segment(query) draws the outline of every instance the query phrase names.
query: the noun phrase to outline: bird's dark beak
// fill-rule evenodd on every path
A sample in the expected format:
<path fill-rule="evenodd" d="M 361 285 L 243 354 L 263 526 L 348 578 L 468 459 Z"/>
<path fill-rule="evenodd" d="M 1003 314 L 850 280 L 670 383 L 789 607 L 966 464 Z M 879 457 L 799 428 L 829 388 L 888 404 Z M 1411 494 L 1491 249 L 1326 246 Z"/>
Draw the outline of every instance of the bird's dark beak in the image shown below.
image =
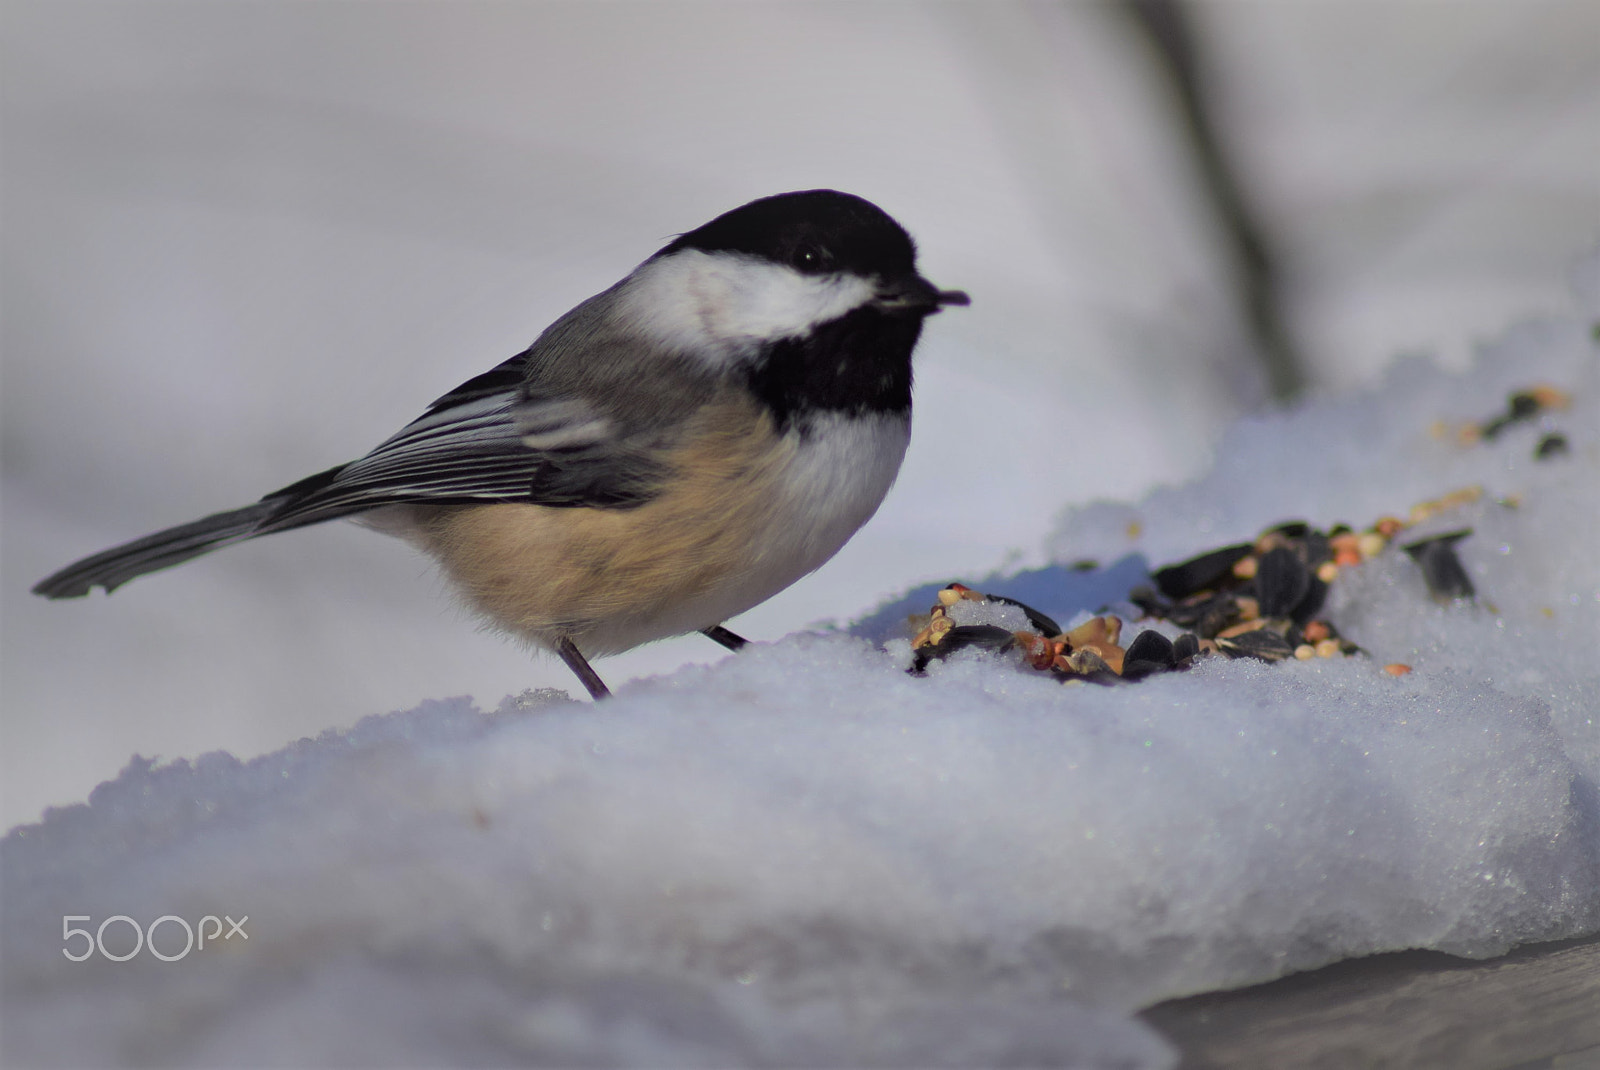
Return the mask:
<path fill-rule="evenodd" d="M 964 306 L 970 304 L 970 298 L 965 292 L 954 290 L 941 290 L 919 275 L 913 275 L 905 278 L 889 281 L 880 285 L 875 303 L 883 311 L 895 314 L 920 315 L 929 315 L 937 312 L 946 305 L 957 305 Z"/>

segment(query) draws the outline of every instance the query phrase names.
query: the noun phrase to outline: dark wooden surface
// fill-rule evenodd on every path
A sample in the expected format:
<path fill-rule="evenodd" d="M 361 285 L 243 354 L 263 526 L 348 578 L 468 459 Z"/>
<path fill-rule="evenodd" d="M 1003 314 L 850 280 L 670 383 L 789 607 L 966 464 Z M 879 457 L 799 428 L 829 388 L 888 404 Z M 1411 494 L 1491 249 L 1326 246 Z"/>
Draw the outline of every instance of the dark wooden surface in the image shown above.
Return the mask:
<path fill-rule="evenodd" d="M 1491 961 L 1466 960 L 1431 952 L 1405 952 L 1346 962 L 1250 988 L 1173 1000 L 1150 1008 L 1140 1016 L 1182 1050 L 1182 1070 L 1271 1068 L 1277 1070 L 1296 1068 L 1438 1068 L 1450 1070 L 1600 1070 L 1600 935 L 1583 939 L 1523 948 Z"/>

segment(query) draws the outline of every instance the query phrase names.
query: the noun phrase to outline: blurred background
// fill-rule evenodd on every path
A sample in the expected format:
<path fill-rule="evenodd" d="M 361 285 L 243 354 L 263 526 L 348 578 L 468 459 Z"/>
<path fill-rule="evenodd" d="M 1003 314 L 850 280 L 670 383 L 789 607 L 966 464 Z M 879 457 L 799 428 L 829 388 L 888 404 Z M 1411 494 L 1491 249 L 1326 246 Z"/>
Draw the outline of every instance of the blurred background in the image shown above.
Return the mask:
<path fill-rule="evenodd" d="M 171 759 L 222 748 L 244 758 L 428 698 L 471 693 L 485 708 L 529 686 L 579 690 L 560 664 L 476 629 L 420 556 L 352 525 L 328 525 L 247 544 L 79 602 L 45 603 L 28 586 L 72 559 L 152 530 L 235 505 L 368 450 L 449 388 L 520 350 L 563 310 L 614 282 L 671 237 L 757 195 L 827 185 L 874 199 L 917 236 L 925 275 L 975 300 L 930 322 L 919 356 L 915 438 L 899 483 L 878 516 L 828 567 L 733 624 L 757 641 L 862 612 L 910 585 L 1038 562 L 1054 515 L 1068 502 L 1128 498 L 1199 473 L 1225 423 L 1260 406 L 1374 382 L 1396 354 L 1424 352 L 1453 367 L 1515 318 L 1569 308 L 1565 272 L 1600 236 L 1600 3 L 1300 0 L 1092 3 L 571 3 L 414 0 L 404 3 L 8 0 L 0 21 L 0 820 L 5 828 L 84 797 L 136 753 Z M 693 636 L 600 662 L 610 683 L 725 655 Z"/>

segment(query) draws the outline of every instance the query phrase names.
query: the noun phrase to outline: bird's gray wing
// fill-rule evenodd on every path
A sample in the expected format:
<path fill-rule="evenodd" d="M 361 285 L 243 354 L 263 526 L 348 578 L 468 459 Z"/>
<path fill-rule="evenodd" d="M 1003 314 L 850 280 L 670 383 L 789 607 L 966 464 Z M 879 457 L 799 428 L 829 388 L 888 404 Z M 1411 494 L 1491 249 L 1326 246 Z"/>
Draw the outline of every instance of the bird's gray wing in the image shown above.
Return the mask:
<path fill-rule="evenodd" d="M 516 502 L 555 506 L 631 507 L 653 498 L 664 473 L 653 437 L 624 426 L 580 395 L 540 394 L 524 379 L 520 356 L 464 384 L 435 402 L 428 411 L 365 456 L 267 495 L 262 501 L 280 503 L 258 532 L 281 530 L 397 504 L 459 505 Z"/>

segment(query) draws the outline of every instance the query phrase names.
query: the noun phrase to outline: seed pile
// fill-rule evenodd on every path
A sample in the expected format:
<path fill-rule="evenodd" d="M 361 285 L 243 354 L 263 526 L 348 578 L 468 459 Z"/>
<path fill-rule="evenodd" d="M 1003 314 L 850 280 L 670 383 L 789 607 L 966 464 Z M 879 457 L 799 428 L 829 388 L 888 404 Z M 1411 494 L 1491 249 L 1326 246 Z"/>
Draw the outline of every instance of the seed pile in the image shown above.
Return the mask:
<path fill-rule="evenodd" d="M 939 604 L 932 609 L 927 623 L 913 640 L 913 672 L 921 673 L 931 661 L 971 647 L 1000 651 L 1021 650 L 1023 662 L 1035 670 L 1050 672 L 1062 678 L 1108 684 L 1140 679 L 1151 674 L 1187 667 L 1202 650 L 1198 637 L 1187 633 L 1175 641 L 1154 630 L 1143 631 L 1125 648 L 1120 643 L 1123 621 L 1114 615 L 1097 616 L 1066 633 L 1047 616 L 1015 600 L 982 593 L 956 582 L 939 591 Z M 981 620 L 996 609 L 1014 609 L 1024 614 L 1031 628 L 1014 630 L 998 623 L 957 623 L 964 617 Z"/>
<path fill-rule="evenodd" d="M 1350 656 L 1363 652 L 1320 616 L 1329 587 L 1341 571 L 1383 554 L 1407 528 L 1483 498 L 1483 488 L 1473 485 L 1414 506 L 1405 517 L 1384 516 L 1360 532 L 1342 524 L 1324 532 L 1301 520 L 1269 527 L 1253 541 L 1221 547 L 1153 572 L 1153 584 L 1134 587 L 1127 598 L 1148 619 L 1181 629 L 1177 640 L 1151 628 L 1139 631 L 1125 647 L 1121 642 L 1124 621 L 1113 615 L 1098 616 L 1066 633 L 1049 617 L 1013 599 L 982 593 L 958 582 L 945 587 L 914 640 L 912 673 L 922 673 L 930 662 L 969 647 L 1020 652 L 1023 664 L 1063 680 L 1115 684 L 1190 667 L 1199 656 L 1249 657 L 1268 662 Z M 1454 548 L 1472 532 L 1468 527 L 1401 543 L 1397 547 L 1418 565 L 1432 598 L 1443 603 L 1476 598 L 1476 591 Z M 1464 444 L 1492 441 L 1507 427 L 1569 404 L 1566 393 L 1543 385 L 1511 394 L 1505 412 L 1462 428 L 1456 437 Z M 1538 459 L 1556 456 L 1567 449 L 1565 438 L 1551 430 L 1534 449 Z M 1398 662 L 1383 668 L 1397 677 L 1411 670 Z"/>

